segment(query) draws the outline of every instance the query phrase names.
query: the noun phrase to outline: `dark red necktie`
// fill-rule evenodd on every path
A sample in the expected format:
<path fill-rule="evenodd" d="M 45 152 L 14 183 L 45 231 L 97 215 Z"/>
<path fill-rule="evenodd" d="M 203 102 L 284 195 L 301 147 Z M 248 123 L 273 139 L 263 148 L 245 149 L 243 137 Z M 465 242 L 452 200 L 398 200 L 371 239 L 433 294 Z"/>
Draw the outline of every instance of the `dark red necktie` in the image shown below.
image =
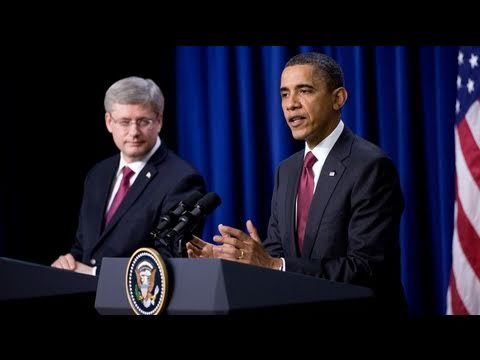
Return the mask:
<path fill-rule="evenodd" d="M 313 196 L 314 182 L 314 176 L 312 167 L 317 160 L 312 152 L 308 152 L 304 159 L 303 167 L 298 187 L 297 200 L 297 236 L 299 249 L 302 253 L 305 232 L 308 215 Z"/>
<path fill-rule="evenodd" d="M 105 217 L 105 226 L 107 225 L 117 210 L 127 193 L 130 187 L 130 178 L 135 172 L 128 167 L 124 167 L 122 170 L 123 176 L 120 185 L 108 211 Z"/>

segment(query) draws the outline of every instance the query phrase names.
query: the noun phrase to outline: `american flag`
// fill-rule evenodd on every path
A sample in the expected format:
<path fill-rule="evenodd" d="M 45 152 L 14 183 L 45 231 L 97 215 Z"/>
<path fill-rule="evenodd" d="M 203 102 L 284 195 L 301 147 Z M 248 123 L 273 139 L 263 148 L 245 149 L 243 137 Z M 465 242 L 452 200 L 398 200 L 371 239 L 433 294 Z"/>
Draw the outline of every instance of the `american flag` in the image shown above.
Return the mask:
<path fill-rule="evenodd" d="M 454 226 L 452 248 L 452 267 L 447 298 L 447 314 L 457 315 L 480 314 L 480 97 L 480 69 L 479 65 L 480 47 L 463 47 L 459 49 L 458 59 L 459 71 L 457 79 L 457 98 L 455 108 L 456 113 L 455 134 L 455 152 L 456 186 L 454 213 Z"/>

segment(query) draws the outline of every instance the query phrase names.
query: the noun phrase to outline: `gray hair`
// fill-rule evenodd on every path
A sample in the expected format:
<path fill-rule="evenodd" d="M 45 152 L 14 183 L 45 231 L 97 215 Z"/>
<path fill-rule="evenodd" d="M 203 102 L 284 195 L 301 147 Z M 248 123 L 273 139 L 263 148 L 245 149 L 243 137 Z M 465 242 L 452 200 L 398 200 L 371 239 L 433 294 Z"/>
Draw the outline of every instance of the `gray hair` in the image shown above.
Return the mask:
<path fill-rule="evenodd" d="M 330 90 L 333 90 L 340 87 L 344 87 L 344 79 L 343 72 L 341 68 L 333 59 L 328 56 L 324 54 L 313 52 L 308 52 L 299 54 L 293 57 L 286 63 L 285 68 L 289 66 L 300 65 L 310 65 L 314 67 L 324 78 Z"/>
<path fill-rule="evenodd" d="M 164 110 L 164 97 L 162 91 L 155 82 L 150 79 L 145 79 L 132 76 L 119 80 L 109 87 L 105 95 L 104 103 L 105 111 L 111 113 L 113 109 L 113 104 L 137 104 L 150 105 L 157 114 L 162 114 Z"/>

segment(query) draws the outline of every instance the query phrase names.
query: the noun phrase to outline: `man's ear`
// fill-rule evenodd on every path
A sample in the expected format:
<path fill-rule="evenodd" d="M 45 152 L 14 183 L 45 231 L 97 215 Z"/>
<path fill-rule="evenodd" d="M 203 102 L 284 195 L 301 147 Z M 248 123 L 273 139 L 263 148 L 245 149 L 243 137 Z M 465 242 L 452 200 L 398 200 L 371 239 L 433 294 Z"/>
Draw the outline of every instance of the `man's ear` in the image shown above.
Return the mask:
<path fill-rule="evenodd" d="M 336 111 L 340 110 L 343 107 L 347 100 L 348 96 L 347 90 L 343 87 L 338 87 L 340 88 L 335 89 L 332 94 L 333 98 L 333 109 Z"/>
<path fill-rule="evenodd" d="M 108 112 L 106 112 L 105 115 L 105 122 L 107 129 L 111 134 L 112 132 L 112 122 L 113 122 L 112 118 Z"/>

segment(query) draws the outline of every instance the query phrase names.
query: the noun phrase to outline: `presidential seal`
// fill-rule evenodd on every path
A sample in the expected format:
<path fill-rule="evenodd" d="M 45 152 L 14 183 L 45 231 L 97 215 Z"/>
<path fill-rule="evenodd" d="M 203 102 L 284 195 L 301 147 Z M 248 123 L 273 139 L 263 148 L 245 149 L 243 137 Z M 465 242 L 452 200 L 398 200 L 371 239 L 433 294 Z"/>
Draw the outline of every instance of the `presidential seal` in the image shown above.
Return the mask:
<path fill-rule="evenodd" d="M 136 250 L 130 259 L 126 271 L 126 287 L 127 297 L 131 307 L 137 315 L 157 315 L 164 309 L 166 302 L 166 295 L 168 287 L 168 278 L 165 264 L 159 253 L 155 249 L 145 247 Z"/>

